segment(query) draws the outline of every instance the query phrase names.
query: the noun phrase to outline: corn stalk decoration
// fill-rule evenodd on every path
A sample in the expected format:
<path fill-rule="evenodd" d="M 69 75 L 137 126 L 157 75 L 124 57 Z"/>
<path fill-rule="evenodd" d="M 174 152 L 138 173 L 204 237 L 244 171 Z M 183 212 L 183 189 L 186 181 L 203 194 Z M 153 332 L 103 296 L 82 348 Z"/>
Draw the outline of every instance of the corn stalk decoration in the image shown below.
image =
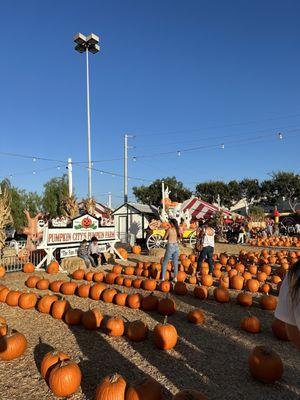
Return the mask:
<path fill-rule="evenodd" d="M 72 219 L 79 215 L 79 210 L 77 201 L 74 195 L 70 196 L 68 196 L 63 199 L 61 204 L 64 215 L 70 219 Z"/>
<path fill-rule="evenodd" d="M 95 217 L 95 215 L 96 201 L 92 198 L 88 198 L 84 200 L 83 201 L 84 210 L 89 214 Z"/>
<path fill-rule="evenodd" d="M 7 187 L 3 187 L 1 188 L 0 199 L 0 250 L 2 250 L 5 245 L 6 236 L 5 229 L 7 226 L 13 223 L 13 220 L 11 214 L 11 198 Z"/>

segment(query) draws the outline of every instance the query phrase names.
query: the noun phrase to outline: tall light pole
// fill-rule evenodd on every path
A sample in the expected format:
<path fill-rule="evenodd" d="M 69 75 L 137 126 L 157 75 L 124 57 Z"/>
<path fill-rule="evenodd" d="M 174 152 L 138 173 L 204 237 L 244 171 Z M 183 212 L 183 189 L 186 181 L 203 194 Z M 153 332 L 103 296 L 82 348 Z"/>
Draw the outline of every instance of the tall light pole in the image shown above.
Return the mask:
<path fill-rule="evenodd" d="M 90 127 L 91 129 L 90 122 L 90 103 L 89 80 L 89 60 L 88 53 L 96 54 L 100 50 L 99 43 L 99 37 L 92 33 L 87 36 L 79 33 L 74 36 L 74 42 L 76 43 L 75 50 L 81 53 L 85 52 L 86 56 L 86 74 L 87 108 L 87 128 L 88 150 L 88 197 L 91 198 L 92 196 L 92 178 L 91 174 L 92 170 L 91 155 L 91 140 Z"/>

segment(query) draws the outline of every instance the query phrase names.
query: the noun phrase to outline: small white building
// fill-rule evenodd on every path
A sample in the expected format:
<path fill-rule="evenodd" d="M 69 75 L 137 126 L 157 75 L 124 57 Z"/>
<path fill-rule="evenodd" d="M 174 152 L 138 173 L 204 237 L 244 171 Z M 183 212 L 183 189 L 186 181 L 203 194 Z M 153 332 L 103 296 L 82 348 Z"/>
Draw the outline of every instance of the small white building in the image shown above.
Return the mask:
<path fill-rule="evenodd" d="M 125 203 L 113 211 L 112 215 L 114 218 L 114 222 L 116 233 L 119 238 L 122 242 L 130 241 L 130 244 L 134 244 L 136 239 L 146 239 L 146 230 L 149 226 L 149 222 L 153 219 L 159 219 L 158 210 L 156 207 L 148 205 L 137 203 Z"/>

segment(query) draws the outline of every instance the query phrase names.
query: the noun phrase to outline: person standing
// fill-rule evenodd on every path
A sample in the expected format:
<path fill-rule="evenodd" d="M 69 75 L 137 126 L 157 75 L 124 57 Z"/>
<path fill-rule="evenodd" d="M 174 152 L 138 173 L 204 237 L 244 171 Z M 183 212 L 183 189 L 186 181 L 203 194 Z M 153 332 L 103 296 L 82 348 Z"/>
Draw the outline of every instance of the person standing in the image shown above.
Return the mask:
<path fill-rule="evenodd" d="M 275 317 L 285 323 L 285 326 L 288 337 L 298 350 L 300 351 L 300 259 L 295 263 L 294 263 L 286 275 L 283 281 L 281 286 L 279 295 L 278 302 L 275 312 Z"/>
<path fill-rule="evenodd" d="M 106 259 L 103 253 L 101 252 L 100 251 L 98 243 L 98 239 L 94 236 L 93 238 L 92 236 L 91 242 L 89 246 L 89 254 L 93 259 L 95 266 L 98 266 L 99 264 L 99 256 L 101 259 L 101 265 L 103 265 L 107 264 Z"/>
<path fill-rule="evenodd" d="M 170 226 L 165 233 L 164 240 L 167 240 L 167 245 L 162 267 L 162 280 L 165 280 L 166 277 L 167 265 L 171 258 L 174 270 L 174 276 L 173 280 L 176 282 L 177 281 L 178 267 L 179 248 L 178 243 L 181 237 L 179 228 L 178 223 L 176 219 L 170 219 L 169 222 Z"/>
<path fill-rule="evenodd" d="M 92 266 L 96 266 L 95 265 L 94 259 L 90 256 L 89 251 L 89 247 L 86 239 L 84 239 L 81 243 L 79 248 L 78 251 L 78 257 L 82 258 L 85 262 L 87 268 L 88 268 L 90 267 L 90 263 Z"/>
<path fill-rule="evenodd" d="M 201 252 L 198 258 L 197 265 L 197 269 L 199 272 L 202 262 L 206 259 L 209 265 L 209 273 L 212 274 L 213 270 L 213 259 L 212 259 L 214 251 L 215 239 L 215 230 L 211 227 L 206 224 L 203 229 L 202 238 L 202 245 L 203 247 Z"/>
<path fill-rule="evenodd" d="M 243 225 L 240 225 L 238 237 L 237 244 L 241 243 L 244 244 L 245 233 L 245 229 Z"/>

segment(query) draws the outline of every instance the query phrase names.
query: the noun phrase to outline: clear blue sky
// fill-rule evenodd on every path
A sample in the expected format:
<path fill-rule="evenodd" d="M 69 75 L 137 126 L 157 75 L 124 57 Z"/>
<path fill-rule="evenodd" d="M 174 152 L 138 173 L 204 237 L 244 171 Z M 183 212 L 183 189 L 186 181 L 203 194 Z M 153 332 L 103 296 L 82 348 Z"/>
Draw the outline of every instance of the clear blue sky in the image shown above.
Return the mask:
<path fill-rule="evenodd" d="M 240 179 L 244 177 L 266 178 L 271 171 L 284 169 L 299 172 L 300 124 L 300 3 L 296 0 L 207 1 L 199 0 L 180 1 L 172 0 L 59 1 L 7 0 L 1 2 L 0 125 L 1 134 L 0 151 L 65 160 L 70 156 L 76 161 L 87 161 L 86 136 L 85 57 L 73 50 L 73 35 L 79 31 L 85 33 L 95 32 L 101 36 L 101 53 L 90 57 L 91 71 L 92 155 L 94 160 L 121 158 L 124 132 L 136 135 L 129 143 L 137 148 L 130 150 L 130 156 L 151 155 L 166 151 L 173 151 L 172 155 L 162 155 L 129 162 L 130 176 L 151 179 L 174 175 L 189 187 L 194 189 L 194 182 L 212 179 Z M 29 190 L 42 191 L 44 182 L 50 178 L 62 174 L 64 167 L 57 171 L 55 162 L 37 161 L 0 156 L 0 176 L 15 174 L 11 183 Z M 120 203 L 123 189 L 122 179 L 93 172 L 93 191 L 99 200 L 106 201 L 105 192 L 112 191 L 115 204 Z M 74 166 L 74 188 L 79 197 L 87 193 L 86 169 Z M 93 164 L 96 168 L 123 174 L 122 159 Z M 178 157 L 175 151 L 201 146 L 217 145 L 225 143 L 225 148 L 210 148 L 184 152 Z M 280 140 L 275 136 L 278 131 L 284 132 L 284 139 Z M 130 187 L 141 182 L 130 180 Z M 261 135 L 263 139 L 246 141 Z"/>

